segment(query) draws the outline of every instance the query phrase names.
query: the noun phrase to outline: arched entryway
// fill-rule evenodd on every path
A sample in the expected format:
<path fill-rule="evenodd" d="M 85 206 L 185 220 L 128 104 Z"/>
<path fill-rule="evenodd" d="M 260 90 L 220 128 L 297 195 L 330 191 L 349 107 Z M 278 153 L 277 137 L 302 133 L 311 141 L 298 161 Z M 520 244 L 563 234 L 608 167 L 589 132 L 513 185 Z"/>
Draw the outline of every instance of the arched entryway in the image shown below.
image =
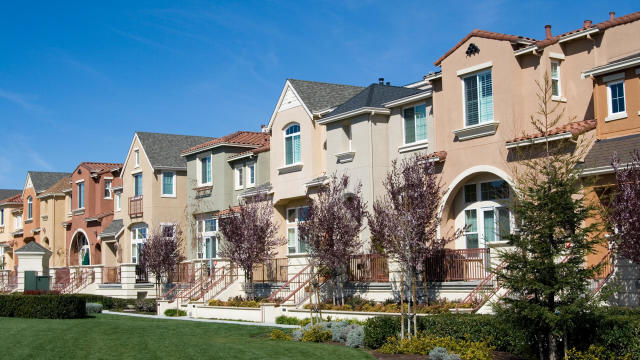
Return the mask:
<path fill-rule="evenodd" d="M 73 235 L 70 247 L 70 256 L 69 263 L 71 266 L 84 265 L 82 266 L 91 265 L 91 256 L 90 245 L 86 235 L 83 231 L 79 230 Z"/>

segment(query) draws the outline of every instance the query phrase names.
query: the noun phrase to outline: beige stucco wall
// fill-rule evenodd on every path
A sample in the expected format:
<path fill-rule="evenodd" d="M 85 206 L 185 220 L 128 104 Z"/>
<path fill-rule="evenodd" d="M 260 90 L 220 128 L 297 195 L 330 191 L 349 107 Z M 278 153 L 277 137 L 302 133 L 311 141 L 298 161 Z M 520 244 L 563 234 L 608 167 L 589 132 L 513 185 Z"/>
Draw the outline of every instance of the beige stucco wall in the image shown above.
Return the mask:
<path fill-rule="evenodd" d="M 66 247 L 66 235 L 65 230 L 61 224 L 68 219 L 65 210 L 65 196 L 61 195 L 49 196 L 40 200 L 40 213 L 41 217 L 40 224 L 42 237 L 43 241 L 42 245 L 49 249 L 52 253 L 50 260 L 50 267 L 61 267 L 66 265 L 66 258 L 67 254 Z"/>
<path fill-rule="evenodd" d="M 10 234 L 17 230 L 15 226 L 15 222 L 14 215 L 12 211 L 13 210 L 21 207 L 21 205 L 8 205 L 1 205 L 4 210 L 4 226 L 0 227 L 0 243 L 4 243 L 7 245 L 4 249 L 4 257 L 5 269 L 12 270 L 14 269 L 15 263 L 14 259 L 13 248 L 8 245 L 10 241 L 14 240 L 14 236 Z"/>

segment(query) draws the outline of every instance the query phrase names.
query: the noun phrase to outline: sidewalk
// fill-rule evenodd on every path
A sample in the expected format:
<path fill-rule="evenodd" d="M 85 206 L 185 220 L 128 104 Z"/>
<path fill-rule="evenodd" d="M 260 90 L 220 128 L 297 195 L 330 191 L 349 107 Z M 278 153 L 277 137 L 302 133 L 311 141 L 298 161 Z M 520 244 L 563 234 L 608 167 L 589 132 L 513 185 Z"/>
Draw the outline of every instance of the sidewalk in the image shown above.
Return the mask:
<path fill-rule="evenodd" d="M 296 325 L 290 325 L 270 323 L 264 323 L 248 322 L 225 320 L 203 319 L 195 318 L 191 318 L 186 316 L 178 317 L 169 317 L 162 315 L 147 315 L 131 313 L 114 312 L 105 310 L 101 313 L 106 314 L 146 318 L 150 318 L 166 320 L 171 320 L 188 321 L 201 322 L 218 323 L 239 325 L 254 326 L 270 327 L 289 328 L 300 328 Z"/>

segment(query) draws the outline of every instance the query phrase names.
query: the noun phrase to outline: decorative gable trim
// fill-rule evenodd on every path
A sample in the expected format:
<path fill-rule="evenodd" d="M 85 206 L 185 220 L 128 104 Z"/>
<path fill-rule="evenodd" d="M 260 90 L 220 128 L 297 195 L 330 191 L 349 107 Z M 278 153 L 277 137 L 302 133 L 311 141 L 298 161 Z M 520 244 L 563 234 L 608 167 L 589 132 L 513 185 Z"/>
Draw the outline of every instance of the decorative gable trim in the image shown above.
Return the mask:
<path fill-rule="evenodd" d="M 270 132 L 272 128 L 276 115 L 281 111 L 287 109 L 292 108 L 295 106 L 290 106 L 285 109 L 281 109 L 287 95 L 289 92 L 294 95 L 297 100 L 312 120 L 313 118 L 313 114 L 304 103 L 289 80 L 287 80 L 274 110 L 270 119 L 269 123 L 267 127 L 267 131 Z"/>

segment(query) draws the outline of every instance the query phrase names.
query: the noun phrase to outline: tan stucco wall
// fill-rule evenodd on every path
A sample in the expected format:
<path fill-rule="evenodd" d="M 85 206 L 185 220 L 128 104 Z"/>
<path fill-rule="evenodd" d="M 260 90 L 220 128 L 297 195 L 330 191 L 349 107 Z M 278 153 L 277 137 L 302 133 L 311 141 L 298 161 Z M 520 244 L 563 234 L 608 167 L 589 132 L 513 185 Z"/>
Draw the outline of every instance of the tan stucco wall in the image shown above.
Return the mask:
<path fill-rule="evenodd" d="M 41 209 L 41 223 L 40 223 L 43 242 L 42 245 L 48 248 L 52 253 L 50 260 L 50 267 L 61 267 L 67 264 L 66 237 L 65 230 L 61 224 L 67 219 L 65 203 L 65 196 L 59 195 L 46 197 L 40 201 Z M 47 246 L 46 239 L 49 242 Z"/>
<path fill-rule="evenodd" d="M 18 229 L 15 228 L 15 220 L 12 210 L 22 207 L 19 205 L 3 205 L 2 207 L 4 210 L 4 225 L 0 231 L 0 243 L 10 244 L 10 242 L 17 238 L 10 234 Z M 13 270 L 15 265 L 13 250 L 18 248 L 14 247 L 5 247 L 5 253 L 4 257 L 5 265 L 5 269 Z"/>

